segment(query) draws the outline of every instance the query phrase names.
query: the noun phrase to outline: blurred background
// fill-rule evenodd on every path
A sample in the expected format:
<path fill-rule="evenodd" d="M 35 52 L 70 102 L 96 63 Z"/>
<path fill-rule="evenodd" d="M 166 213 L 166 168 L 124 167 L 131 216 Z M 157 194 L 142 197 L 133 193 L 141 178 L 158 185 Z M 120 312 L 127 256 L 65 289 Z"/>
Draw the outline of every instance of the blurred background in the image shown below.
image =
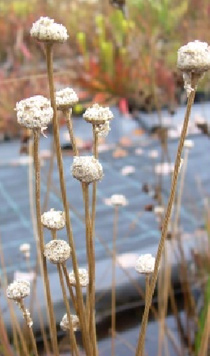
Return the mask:
<path fill-rule="evenodd" d="M 111 194 L 124 194 L 129 204 L 120 210 L 117 234 L 116 288 L 117 292 L 117 355 L 134 355 L 144 300 L 144 281 L 134 270 L 135 261 L 140 253 L 156 253 L 161 230 L 163 213 L 169 193 L 174 160 L 183 120 L 187 98 L 183 86 L 182 74 L 176 68 L 177 50 L 187 42 L 197 40 L 210 42 L 210 0 L 84 0 L 0 0 L 0 202 L 1 267 L 0 272 L 1 287 L 5 282 L 5 276 L 11 281 L 15 275 L 35 273 L 39 276 L 37 268 L 32 186 L 33 182 L 30 146 L 30 132 L 18 126 L 14 109 L 17 101 L 38 94 L 49 97 L 43 45 L 30 38 L 30 27 L 41 16 L 47 16 L 66 26 L 70 37 L 66 43 L 54 46 L 54 70 L 56 90 L 69 86 L 77 92 L 80 100 L 73 110 L 74 129 L 80 152 L 90 154 L 92 147 L 92 132 L 82 118 L 84 110 L 94 102 L 110 107 L 114 115 L 109 136 L 100 141 L 100 160 L 104 168 L 105 177 L 98 187 L 96 226 L 96 305 L 100 355 L 111 355 L 110 329 L 111 301 L 111 269 L 114 213 L 109 204 Z M 193 150 L 184 150 L 185 168 L 181 174 L 175 207 L 166 245 L 167 252 L 164 256 L 146 341 L 146 351 L 148 355 L 183 356 L 193 355 L 208 356 L 201 353 L 203 332 L 210 333 L 206 325 L 210 325 L 210 254 L 209 250 L 210 214 L 209 206 L 210 186 L 209 158 L 210 112 L 210 78 L 208 72 L 199 84 L 189 126 L 189 137 L 194 143 Z M 76 236 L 76 245 L 80 264 L 85 267 L 84 214 L 79 185 L 68 174 L 73 157 L 72 148 L 62 114 L 60 118 L 61 139 L 73 228 Z M 40 155 L 42 162 L 42 207 L 44 212 L 48 208 L 62 209 L 59 188 L 59 181 L 54 158 L 51 126 L 47 133 L 48 139 L 42 138 Z M 57 321 L 63 313 L 62 295 L 57 289 L 56 273 L 51 265 L 50 271 Z M 2 292 L 0 298 L 0 312 L 10 333 L 11 323 L 7 309 L 7 302 Z M 26 242 L 31 244 L 30 267 L 19 250 L 19 246 Z M 35 329 L 41 342 L 39 321 L 35 319 Z M 67 342 L 61 332 L 63 355 Z M 38 277 L 38 288 L 42 301 L 41 282 Z M 40 304 L 46 321 L 45 305 Z M 51 238 L 46 233 L 46 241 Z M 171 275 L 166 274 L 170 267 Z"/>

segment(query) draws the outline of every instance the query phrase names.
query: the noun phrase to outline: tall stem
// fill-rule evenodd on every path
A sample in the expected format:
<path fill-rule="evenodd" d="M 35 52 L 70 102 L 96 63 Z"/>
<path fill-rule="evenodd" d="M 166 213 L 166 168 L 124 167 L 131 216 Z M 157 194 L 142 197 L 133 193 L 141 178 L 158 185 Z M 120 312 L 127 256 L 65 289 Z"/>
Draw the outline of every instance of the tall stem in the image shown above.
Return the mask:
<path fill-rule="evenodd" d="M 67 127 L 69 132 L 69 134 L 71 141 L 74 156 L 78 156 L 78 151 L 74 134 L 73 130 L 72 113 L 72 109 L 67 109 L 69 110 L 64 110 L 63 113 L 65 115 Z"/>
<path fill-rule="evenodd" d="M 84 346 L 87 354 L 87 356 L 91 356 L 91 348 L 87 325 L 85 315 L 85 311 L 82 293 L 79 281 L 79 276 L 77 260 L 76 254 L 76 250 L 74 244 L 73 235 L 70 217 L 69 210 L 69 205 L 67 200 L 66 187 L 65 183 L 62 156 L 59 133 L 59 126 L 57 116 L 57 110 L 55 98 L 54 82 L 53 73 L 53 45 L 47 42 L 45 46 L 46 50 L 47 71 L 48 75 L 49 87 L 51 102 L 52 107 L 54 112 L 53 121 L 53 127 L 55 147 L 57 158 L 58 168 L 59 172 L 60 186 L 63 204 L 65 213 L 66 221 L 66 227 L 69 243 L 72 253 L 72 263 L 76 281 L 76 289 L 78 304 L 79 317 L 82 334 Z"/>
<path fill-rule="evenodd" d="M 113 252 L 112 257 L 112 286 L 111 305 L 111 324 L 112 344 L 112 348 L 111 355 L 114 356 L 115 354 L 115 347 L 116 327 L 116 244 L 118 225 L 118 214 L 119 210 L 118 206 L 115 206 L 114 215 L 113 237 L 113 244 L 112 248 Z"/>
<path fill-rule="evenodd" d="M 38 352 L 36 343 L 35 338 L 32 327 L 28 325 L 28 313 L 26 309 L 22 300 L 19 303 L 20 308 L 23 314 L 23 316 L 25 320 L 29 333 L 29 334 L 31 341 L 34 353 L 35 356 L 38 356 Z"/>
<path fill-rule="evenodd" d="M 144 347 L 146 330 L 148 321 L 149 312 L 152 301 L 152 297 L 154 292 L 158 274 L 158 271 L 164 246 L 165 239 L 167 235 L 168 227 L 175 195 L 178 178 L 180 164 L 181 160 L 181 156 L 184 144 L 185 136 L 186 138 L 191 108 L 194 101 L 195 96 L 195 87 L 196 83 L 195 82 L 191 84 L 194 89 L 191 92 L 188 99 L 186 112 L 185 116 L 181 135 L 178 147 L 174 171 L 172 179 L 171 189 L 163 225 L 161 236 L 156 257 L 154 272 L 151 279 L 150 289 L 146 300 L 144 312 L 141 324 L 141 328 L 136 351 L 136 356 L 143 356 L 143 351 Z"/>
<path fill-rule="evenodd" d="M 48 275 L 46 258 L 44 255 L 44 238 L 42 226 L 41 221 L 41 214 L 40 191 L 40 172 L 39 149 L 39 141 L 40 133 L 37 129 L 33 131 L 34 137 L 34 159 L 35 181 L 35 192 L 36 208 L 37 228 L 39 239 L 39 246 L 42 266 L 42 270 L 43 274 L 47 305 L 49 320 L 49 326 L 51 338 L 53 346 L 54 355 L 59 356 L 57 340 L 56 324 L 52 302 L 50 290 L 50 285 Z"/>
<path fill-rule="evenodd" d="M 69 333 L 70 341 L 72 348 L 72 354 L 78 356 L 79 356 L 79 353 L 76 340 L 75 334 L 73 328 L 71 317 L 71 313 L 69 304 L 66 292 L 63 276 L 62 272 L 62 268 L 58 263 L 57 267 L 59 275 L 61 285 L 63 296 L 64 303 L 66 308 L 67 315 L 69 326 Z"/>
<path fill-rule="evenodd" d="M 91 221 L 90 217 L 89 204 L 89 185 L 87 184 L 83 184 L 83 188 L 85 203 L 85 213 L 86 233 L 86 237 L 88 264 L 89 275 L 88 296 L 88 307 L 89 321 L 89 325 L 90 333 L 93 344 L 93 354 L 95 355 L 97 354 L 97 350 L 95 324 L 95 256 L 94 243 L 93 239 Z"/>

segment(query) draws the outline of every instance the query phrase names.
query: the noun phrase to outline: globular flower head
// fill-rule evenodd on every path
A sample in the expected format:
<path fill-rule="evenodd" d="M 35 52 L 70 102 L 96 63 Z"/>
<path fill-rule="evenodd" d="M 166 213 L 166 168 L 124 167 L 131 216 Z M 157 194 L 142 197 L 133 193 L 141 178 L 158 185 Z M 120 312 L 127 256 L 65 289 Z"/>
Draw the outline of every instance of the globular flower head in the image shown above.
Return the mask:
<path fill-rule="evenodd" d="M 54 22 L 54 19 L 51 19 L 47 17 L 39 17 L 41 18 L 34 23 L 33 23 L 32 27 L 30 31 L 31 36 L 42 42 L 65 42 L 68 38 L 67 30 L 62 24 L 58 24 Z"/>
<path fill-rule="evenodd" d="M 61 322 L 60 323 L 61 329 L 65 331 L 69 330 L 70 328 L 70 327 L 69 323 L 68 318 L 66 313 L 63 317 Z M 79 328 L 79 319 L 77 315 L 72 315 L 70 316 L 72 325 L 74 331 L 77 331 Z"/>
<path fill-rule="evenodd" d="M 75 156 L 73 162 L 72 166 L 71 168 L 73 177 L 84 183 L 90 183 L 101 180 L 103 176 L 103 170 L 102 166 L 97 159 L 96 159 L 92 156 Z"/>
<path fill-rule="evenodd" d="M 16 103 L 16 105 L 15 109 L 17 112 L 17 120 L 19 124 L 27 128 L 34 129 L 41 129 L 46 128 L 47 125 L 52 121 L 53 115 L 53 110 L 51 106 L 50 101 L 46 98 L 40 95 L 36 95 L 36 96 L 21 100 L 21 101 Z"/>
<path fill-rule="evenodd" d="M 129 203 L 128 202 L 125 196 L 123 195 L 121 195 L 115 194 L 111 196 L 110 201 L 111 205 L 116 206 L 125 206 Z"/>
<path fill-rule="evenodd" d="M 48 228 L 50 230 L 59 230 L 64 228 L 65 224 L 65 213 L 61 211 L 56 211 L 53 209 L 49 210 L 51 211 L 45 212 L 43 213 L 41 217 L 41 221 L 44 227 Z"/>
<path fill-rule="evenodd" d="M 177 67 L 184 72 L 192 72 L 200 74 L 210 69 L 210 49 L 207 43 L 196 40 L 197 41 L 190 42 L 186 45 L 182 46 L 178 51 Z"/>
<path fill-rule="evenodd" d="M 63 263 L 70 257 L 71 253 L 71 249 L 67 242 L 63 240 L 60 240 L 56 239 L 58 240 L 53 240 L 46 244 L 44 250 L 44 254 L 45 256 L 51 263 L 56 264 Z"/>
<path fill-rule="evenodd" d="M 60 110 L 66 110 L 72 108 L 78 101 L 79 100 L 77 95 L 75 91 L 71 88 L 67 87 L 69 88 L 62 89 L 58 91 L 56 91 L 56 101 L 57 109 Z"/>
<path fill-rule="evenodd" d="M 143 254 L 145 255 L 141 255 L 137 260 L 135 266 L 136 271 L 141 274 L 150 274 L 154 272 L 155 262 L 155 258 L 150 254 Z"/>
<path fill-rule="evenodd" d="M 30 294 L 30 284 L 28 281 L 24 280 L 16 280 L 8 286 L 7 291 L 7 296 L 9 299 L 13 299 L 15 301 L 19 301 L 26 297 Z"/>
<path fill-rule="evenodd" d="M 79 282 L 81 286 L 82 287 L 86 287 L 89 283 L 89 278 L 88 271 L 85 269 L 80 269 L 78 270 L 79 274 Z M 75 275 L 73 270 L 70 274 L 69 272 L 69 281 L 72 286 L 76 286 L 76 280 Z"/>
<path fill-rule="evenodd" d="M 31 247 L 30 244 L 26 243 L 22 244 L 21 244 L 19 248 L 19 251 L 25 254 L 25 253 L 30 252 Z"/>
<path fill-rule="evenodd" d="M 109 108 L 107 107 L 103 107 L 97 104 L 93 104 L 91 108 L 90 106 L 85 112 L 83 115 L 84 119 L 88 122 L 93 124 L 98 125 L 104 124 L 107 120 L 109 120 L 113 119 L 113 115 Z"/>
<path fill-rule="evenodd" d="M 108 120 L 103 124 L 97 125 L 96 129 L 96 133 L 97 132 L 99 137 L 107 137 L 109 133 L 110 129 L 111 131 L 110 125 Z"/>

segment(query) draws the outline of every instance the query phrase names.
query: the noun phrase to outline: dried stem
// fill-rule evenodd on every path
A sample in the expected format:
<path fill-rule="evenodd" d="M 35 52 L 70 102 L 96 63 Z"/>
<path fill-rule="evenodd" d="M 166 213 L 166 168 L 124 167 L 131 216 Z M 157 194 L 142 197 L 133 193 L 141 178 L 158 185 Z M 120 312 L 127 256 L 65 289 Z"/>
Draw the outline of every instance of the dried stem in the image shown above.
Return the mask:
<path fill-rule="evenodd" d="M 31 341 L 34 353 L 35 356 L 38 356 L 38 352 L 35 338 L 32 327 L 30 326 L 29 321 L 30 315 L 28 315 L 28 311 L 26 309 L 22 300 L 20 300 L 19 303 L 18 303 L 21 310 L 23 314 L 23 316 L 25 320 Z"/>
<path fill-rule="evenodd" d="M 76 313 L 78 314 L 78 307 L 76 298 L 73 292 L 71 284 L 70 284 L 68 272 L 67 268 L 65 264 L 62 264 L 62 267 L 66 282 L 67 288 L 68 288 L 71 299 Z"/>
<path fill-rule="evenodd" d="M 54 112 L 53 123 L 54 139 L 59 173 L 61 194 L 65 213 L 66 221 L 66 227 L 69 243 L 72 253 L 72 263 L 76 281 L 76 290 L 77 296 L 79 317 L 82 334 L 83 339 L 84 347 L 88 356 L 92 356 L 91 351 L 91 347 L 87 324 L 85 316 L 85 311 L 82 293 L 81 288 L 79 282 L 79 276 L 76 252 L 74 245 L 73 235 L 70 217 L 69 210 L 69 205 L 67 200 L 66 187 L 65 182 L 63 165 L 61 148 L 60 143 L 59 130 L 59 126 L 57 116 L 57 110 L 55 98 L 54 82 L 53 73 L 53 45 L 49 43 L 45 43 L 46 52 L 46 56 L 48 77 L 51 103 Z"/>
<path fill-rule="evenodd" d="M 114 216 L 113 235 L 113 241 L 112 252 L 113 250 L 112 259 L 112 286 L 111 305 L 111 325 L 112 343 L 112 348 L 111 355 L 113 356 L 115 355 L 115 351 L 116 323 L 116 243 L 118 227 L 118 219 L 119 207 L 115 206 L 114 212 Z"/>
<path fill-rule="evenodd" d="M 85 202 L 85 213 L 86 235 L 87 254 L 88 262 L 89 283 L 88 288 L 88 304 L 89 324 L 89 328 L 92 341 L 93 345 L 93 354 L 97 356 L 97 349 L 95 325 L 95 252 L 93 239 L 91 221 L 90 217 L 89 204 L 89 185 L 85 183 L 83 185 L 84 198 Z"/>
<path fill-rule="evenodd" d="M 46 302 L 48 312 L 49 320 L 49 326 L 50 332 L 53 348 L 54 355 L 57 356 L 59 355 L 57 340 L 57 336 L 55 319 L 50 290 L 50 285 L 48 276 L 47 265 L 46 259 L 43 252 L 44 250 L 44 238 L 42 226 L 41 221 L 41 214 L 40 191 L 40 172 L 39 149 L 39 141 L 40 133 L 37 129 L 33 131 L 34 137 L 34 153 L 33 151 L 34 159 L 35 181 L 35 193 L 36 207 L 37 227 L 39 238 L 39 249 L 42 265 L 42 272 L 44 280 L 45 291 L 46 295 L 47 303 Z"/>
<path fill-rule="evenodd" d="M 63 295 L 63 299 L 65 304 L 67 315 L 69 326 L 69 333 L 70 341 L 72 348 L 72 354 L 78 356 L 79 356 L 79 353 L 76 340 L 75 335 L 73 328 L 71 317 L 71 313 L 69 304 L 65 288 L 61 265 L 57 264 L 57 267 L 59 275 L 62 291 Z"/>
<path fill-rule="evenodd" d="M 77 147 L 76 141 L 73 130 L 72 113 L 72 109 L 67 109 L 69 110 L 64 110 L 63 113 L 66 119 L 67 129 L 68 127 L 69 134 L 71 141 L 74 156 L 78 156 L 79 153 Z"/>
<path fill-rule="evenodd" d="M 95 225 L 96 207 L 96 202 L 97 182 L 93 182 L 92 195 L 92 228 L 93 238 L 95 235 Z M 95 158 L 98 159 L 98 134 L 96 130 L 96 125 L 93 124 L 93 153 Z"/>
<path fill-rule="evenodd" d="M 164 246 L 166 235 L 167 237 L 168 226 L 170 219 L 173 204 L 176 191 L 177 184 L 181 159 L 181 156 L 187 131 L 191 108 L 193 104 L 195 96 L 195 86 L 198 83 L 195 77 L 191 86 L 194 88 L 191 92 L 188 99 L 187 107 L 185 116 L 181 135 L 178 147 L 176 159 L 175 163 L 175 167 L 173 175 L 171 189 L 163 225 L 161 237 L 158 248 L 155 264 L 154 272 L 151 280 L 149 292 L 147 297 L 143 316 L 141 326 L 136 352 L 136 356 L 143 356 L 143 351 L 144 347 L 146 330 L 148 321 L 149 312 L 152 301 L 152 297 L 155 289 L 158 273 L 158 271 Z"/>

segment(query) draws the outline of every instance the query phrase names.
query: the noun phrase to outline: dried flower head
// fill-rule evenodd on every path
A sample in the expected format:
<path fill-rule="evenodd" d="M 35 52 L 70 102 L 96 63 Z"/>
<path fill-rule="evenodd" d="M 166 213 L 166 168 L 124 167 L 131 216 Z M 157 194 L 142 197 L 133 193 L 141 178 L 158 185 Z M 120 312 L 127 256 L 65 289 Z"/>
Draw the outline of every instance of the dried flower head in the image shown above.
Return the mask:
<path fill-rule="evenodd" d="M 190 42 L 186 45 L 182 46 L 178 51 L 178 55 L 177 64 L 178 68 L 185 72 L 189 72 L 202 73 L 210 69 L 210 49 L 207 43 L 196 40 L 197 41 Z"/>
<path fill-rule="evenodd" d="M 159 205 L 157 206 L 155 206 L 154 209 L 154 213 L 157 215 L 163 215 L 165 210 L 163 206 Z"/>
<path fill-rule="evenodd" d="M 30 244 L 26 243 L 22 244 L 21 244 L 19 248 L 19 251 L 23 253 L 24 254 L 28 252 L 30 252 L 31 247 Z"/>
<path fill-rule="evenodd" d="M 78 270 L 79 274 L 79 282 L 82 287 L 86 287 L 89 283 L 89 278 L 88 271 L 85 269 L 80 269 Z M 76 280 L 75 275 L 73 270 L 70 274 L 69 272 L 69 281 L 72 286 L 76 286 Z"/>
<path fill-rule="evenodd" d="M 60 240 L 56 239 L 58 240 L 53 240 L 46 244 L 44 250 L 44 254 L 47 259 L 52 263 L 56 264 L 63 263 L 70 257 L 71 253 L 71 249 L 67 242 L 63 240 Z"/>
<path fill-rule="evenodd" d="M 39 17 L 41 18 L 34 23 L 33 23 L 32 27 L 30 31 L 30 35 L 40 41 L 47 42 L 63 42 L 67 40 L 68 38 L 67 30 L 63 25 L 55 23 L 54 20 L 47 17 Z"/>
<path fill-rule="evenodd" d="M 85 112 L 83 115 L 84 119 L 88 122 L 98 125 L 104 124 L 107 120 L 109 120 L 113 119 L 113 115 L 109 108 L 107 107 L 103 107 L 97 104 L 93 104 L 91 108 L 90 106 Z"/>
<path fill-rule="evenodd" d="M 75 91 L 71 88 L 67 87 L 69 88 L 62 89 L 58 91 L 56 91 L 56 101 L 57 109 L 60 110 L 64 110 L 72 108 L 78 101 L 79 100 L 77 95 Z"/>
<path fill-rule="evenodd" d="M 129 203 L 128 202 L 125 196 L 123 195 L 119 195 L 116 194 L 112 195 L 110 200 L 111 204 L 111 205 L 116 206 L 125 206 Z"/>
<path fill-rule="evenodd" d="M 97 124 L 96 131 L 97 132 L 99 137 L 107 137 L 107 134 L 108 136 L 110 130 L 111 130 L 109 121 L 107 120 L 105 123 L 98 125 Z"/>
<path fill-rule="evenodd" d="M 61 322 L 60 323 L 61 329 L 65 331 L 69 330 L 70 328 L 68 318 L 66 313 L 63 317 Z M 75 331 L 79 329 L 79 319 L 77 315 L 72 315 L 70 316 L 71 320 L 73 329 Z"/>
<path fill-rule="evenodd" d="M 188 149 L 190 149 L 194 147 L 194 142 L 192 140 L 186 139 L 184 142 L 184 147 Z"/>
<path fill-rule="evenodd" d="M 154 272 L 155 262 L 155 258 L 150 254 L 143 254 L 145 255 L 141 255 L 137 260 L 135 266 L 136 271 L 141 274 L 150 274 Z"/>
<path fill-rule="evenodd" d="M 51 230 L 59 230 L 64 228 L 65 224 L 65 213 L 61 211 L 56 211 L 53 209 L 51 209 L 51 210 L 42 214 L 41 219 L 43 226 Z"/>
<path fill-rule="evenodd" d="M 19 124 L 28 128 L 33 129 L 41 129 L 46 128 L 47 125 L 52 121 L 53 115 L 53 110 L 51 106 L 50 101 L 46 98 L 40 95 L 36 95 L 36 96 L 21 100 L 21 101 L 16 103 L 16 105 L 15 109 L 17 112 L 17 120 Z"/>
<path fill-rule="evenodd" d="M 73 177 L 84 183 L 89 183 L 101 180 L 103 176 L 103 170 L 102 166 L 97 159 L 96 159 L 92 156 L 75 156 L 73 162 L 72 166 L 71 168 Z"/>
<path fill-rule="evenodd" d="M 30 294 L 30 284 L 28 281 L 24 280 L 16 280 L 8 286 L 7 291 L 7 297 L 16 301 L 19 301 L 26 297 Z"/>

